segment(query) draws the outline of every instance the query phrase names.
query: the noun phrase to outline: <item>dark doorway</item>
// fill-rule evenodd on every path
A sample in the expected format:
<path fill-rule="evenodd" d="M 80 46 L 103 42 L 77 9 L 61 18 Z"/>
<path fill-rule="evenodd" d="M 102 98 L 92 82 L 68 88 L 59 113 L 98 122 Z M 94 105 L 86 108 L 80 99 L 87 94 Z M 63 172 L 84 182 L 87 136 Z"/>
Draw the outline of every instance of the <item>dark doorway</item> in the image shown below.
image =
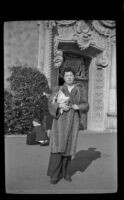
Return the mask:
<path fill-rule="evenodd" d="M 58 85 L 61 86 L 65 83 L 64 82 L 63 77 L 59 76 Z"/>

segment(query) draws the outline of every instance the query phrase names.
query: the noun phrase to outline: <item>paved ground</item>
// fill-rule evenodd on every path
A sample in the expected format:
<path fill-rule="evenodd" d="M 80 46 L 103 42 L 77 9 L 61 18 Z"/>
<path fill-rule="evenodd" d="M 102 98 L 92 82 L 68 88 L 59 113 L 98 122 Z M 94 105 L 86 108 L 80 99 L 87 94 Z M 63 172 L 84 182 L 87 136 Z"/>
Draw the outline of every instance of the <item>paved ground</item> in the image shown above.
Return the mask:
<path fill-rule="evenodd" d="M 70 193 L 68 194 L 77 193 L 112 193 L 117 191 L 117 138 L 116 133 L 100 133 L 84 132 L 80 132 L 78 140 L 77 149 L 77 153 L 75 158 L 72 162 L 71 172 L 72 176 L 72 182 L 66 182 L 63 178 L 57 185 L 53 185 L 49 183 L 49 177 L 46 176 L 47 167 L 48 165 L 50 147 L 46 146 L 42 147 L 38 145 L 31 146 L 26 144 L 26 136 L 5 136 L 5 161 L 6 183 L 6 192 L 11 193 L 25 194 L 27 193 L 31 194 L 56 193 Z"/>

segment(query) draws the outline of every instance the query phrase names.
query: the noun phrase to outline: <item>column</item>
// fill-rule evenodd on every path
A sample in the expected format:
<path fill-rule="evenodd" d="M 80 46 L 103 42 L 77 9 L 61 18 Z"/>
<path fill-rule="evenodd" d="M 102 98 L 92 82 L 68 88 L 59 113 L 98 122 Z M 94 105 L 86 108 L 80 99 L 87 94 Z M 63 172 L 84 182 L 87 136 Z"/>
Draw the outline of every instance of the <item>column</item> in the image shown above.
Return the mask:
<path fill-rule="evenodd" d="M 43 72 L 47 78 L 49 86 L 50 88 L 51 86 L 51 65 L 52 59 L 51 61 L 52 57 L 52 24 L 49 23 L 51 22 L 47 22 L 46 24 L 45 22 L 45 42 L 44 57 L 44 67 Z"/>
<path fill-rule="evenodd" d="M 38 51 L 38 55 L 37 68 L 42 72 L 43 72 L 44 58 L 44 21 L 38 21 L 38 30 L 39 36 Z"/>
<path fill-rule="evenodd" d="M 88 96 L 88 100 L 90 108 L 88 112 L 88 130 L 97 131 L 104 131 L 104 97 L 105 79 L 104 69 L 100 68 L 100 70 L 96 65 L 97 58 L 93 58 L 91 64 L 89 68 L 89 83 Z"/>
<path fill-rule="evenodd" d="M 112 62 L 110 72 L 110 100 L 109 98 L 110 102 L 108 103 L 110 103 L 109 108 L 109 112 L 112 113 L 116 113 L 116 47 L 113 43 L 112 45 Z"/>
<path fill-rule="evenodd" d="M 110 74 L 110 78 L 109 93 L 108 114 L 107 113 L 108 119 L 108 126 L 107 128 L 112 131 L 116 131 L 117 127 L 117 101 L 116 97 L 117 99 L 116 90 L 116 43 L 112 43 L 111 46 L 111 59 Z"/>

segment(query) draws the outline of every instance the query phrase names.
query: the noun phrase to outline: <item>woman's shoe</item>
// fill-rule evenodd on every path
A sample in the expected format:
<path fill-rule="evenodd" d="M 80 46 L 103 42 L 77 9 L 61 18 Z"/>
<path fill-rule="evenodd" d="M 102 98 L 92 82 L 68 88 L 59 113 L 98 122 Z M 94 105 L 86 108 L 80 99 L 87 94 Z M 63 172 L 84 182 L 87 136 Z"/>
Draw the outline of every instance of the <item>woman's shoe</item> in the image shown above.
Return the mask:
<path fill-rule="evenodd" d="M 70 176 L 71 175 L 66 175 L 64 178 L 65 180 L 71 182 L 72 180 Z"/>
<path fill-rule="evenodd" d="M 40 146 L 49 146 L 49 140 L 46 140 L 41 143 L 40 142 Z"/>
<path fill-rule="evenodd" d="M 56 177 L 51 178 L 50 183 L 53 184 L 57 184 L 62 177 L 61 175 L 60 177 L 54 178 Z"/>

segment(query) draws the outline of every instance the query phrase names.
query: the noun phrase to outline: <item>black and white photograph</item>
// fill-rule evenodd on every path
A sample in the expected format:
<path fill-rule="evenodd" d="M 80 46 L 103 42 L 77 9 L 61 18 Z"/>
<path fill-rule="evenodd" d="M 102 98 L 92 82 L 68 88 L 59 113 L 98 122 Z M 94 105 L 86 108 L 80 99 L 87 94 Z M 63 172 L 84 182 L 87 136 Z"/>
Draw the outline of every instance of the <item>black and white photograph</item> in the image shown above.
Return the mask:
<path fill-rule="evenodd" d="M 4 124 L 5 164 L 5 187 L 6 193 L 13 194 L 103 194 L 116 193 L 118 188 L 117 136 L 117 73 L 117 54 L 116 21 L 107 19 L 103 20 L 86 20 L 81 19 L 75 20 L 35 20 L 20 20 L 4 21 L 4 40 Z"/>

